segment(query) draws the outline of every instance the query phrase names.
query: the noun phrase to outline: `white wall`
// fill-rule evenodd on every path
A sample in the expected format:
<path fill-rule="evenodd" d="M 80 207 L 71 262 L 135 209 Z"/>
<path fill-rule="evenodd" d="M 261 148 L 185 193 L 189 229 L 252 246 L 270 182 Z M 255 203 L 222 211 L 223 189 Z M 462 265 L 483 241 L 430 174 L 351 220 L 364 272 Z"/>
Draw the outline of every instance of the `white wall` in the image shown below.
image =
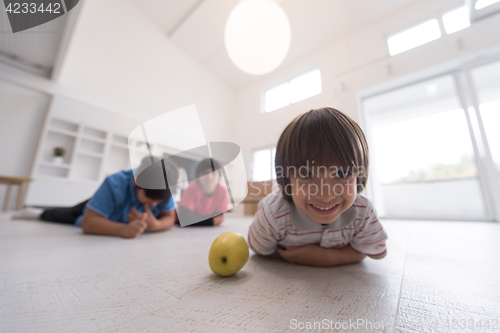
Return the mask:
<path fill-rule="evenodd" d="M 88 101 L 104 108 L 137 118 L 148 119 L 165 112 L 187 105 L 196 104 L 208 140 L 229 140 L 232 135 L 231 117 L 234 106 L 234 94 L 230 89 L 206 69 L 186 56 L 128 0 L 86 0 L 59 77 L 59 82 L 71 94 L 84 95 Z"/>
<path fill-rule="evenodd" d="M 0 174 L 10 176 L 29 177 L 30 175 L 37 147 L 37 143 L 41 133 L 46 113 L 50 98 L 49 95 L 6 82 L 0 80 L 0 131 L 1 135 L 0 146 Z M 9 208 L 13 209 L 15 207 L 17 192 L 17 187 L 11 192 L 11 199 Z M 0 205 L 3 207 L 6 189 L 6 185 L 0 185 Z"/>
<path fill-rule="evenodd" d="M 314 52 L 290 65 L 279 69 L 239 92 L 237 97 L 235 142 L 242 147 L 245 160 L 250 164 L 252 150 L 271 145 L 275 145 L 283 129 L 294 117 L 311 109 L 326 106 L 334 107 L 346 113 L 355 120 L 359 121 L 358 97 L 359 93 L 375 86 L 393 85 L 398 81 L 407 81 L 409 77 L 424 76 L 451 65 L 455 62 L 466 62 L 481 54 L 491 53 L 500 55 L 500 35 L 495 32 L 500 30 L 499 14 L 476 23 L 470 27 L 451 35 L 446 35 L 437 40 L 393 57 L 389 56 L 386 45 L 387 35 L 430 18 L 440 11 L 435 9 L 430 13 L 427 8 L 436 8 L 433 1 L 423 0 L 363 30 L 324 46 Z M 261 94 L 264 89 L 316 65 L 321 70 L 323 93 L 267 114 L 260 114 L 260 102 Z M 450 2 L 443 2 L 447 6 L 460 6 Z"/>
<path fill-rule="evenodd" d="M 40 78 L 0 64 L 0 90 L 2 107 L 5 100 L 10 100 L 10 108 L 0 108 L 1 129 L 19 128 L 15 137 L 21 141 L 9 141 L 6 132 L 1 131 L 0 157 L 2 174 L 12 174 L 12 170 L 21 170 L 16 175 L 28 176 L 28 169 L 17 169 L 19 165 L 31 164 L 21 150 L 26 150 L 32 159 L 45 112 L 39 104 L 36 110 L 19 102 L 2 81 L 22 86 L 26 95 L 55 94 L 65 96 L 113 112 L 138 119 L 146 120 L 168 111 L 191 104 L 196 104 L 206 136 L 207 141 L 232 141 L 235 98 L 233 91 L 207 70 L 186 56 L 128 0 L 87 0 L 80 2 L 81 12 L 56 82 Z M 36 117 L 31 116 L 36 112 Z"/>

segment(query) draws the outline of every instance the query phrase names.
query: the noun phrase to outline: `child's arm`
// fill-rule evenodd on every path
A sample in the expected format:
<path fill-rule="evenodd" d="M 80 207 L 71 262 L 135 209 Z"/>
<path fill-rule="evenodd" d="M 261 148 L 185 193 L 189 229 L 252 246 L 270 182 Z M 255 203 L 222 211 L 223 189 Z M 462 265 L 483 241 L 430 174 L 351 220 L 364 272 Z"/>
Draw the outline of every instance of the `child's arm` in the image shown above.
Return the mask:
<path fill-rule="evenodd" d="M 175 222 L 177 216 L 175 210 L 160 213 L 157 219 L 151 211 L 147 204 L 143 206 L 146 214 L 148 215 L 146 220 L 147 226 L 146 230 L 152 232 L 158 231 L 167 230 L 171 228 Z"/>
<path fill-rule="evenodd" d="M 81 224 L 81 227 L 85 234 L 107 235 L 116 236 L 127 238 L 134 238 L 141 235 L 146 228 L 146 214 L 142 214 L 140 218 L 135 219 L 127 224 L 120 223 L 109 220 L 89 208 L 83 217 Z"/>
<path fill-rule="evenodd" d="M 199 216 L 191 210 L 181 205 L 178 208 L 179 216 L 187 221 L 199 221 L 199 222 L 188 225 L 192 227 L 199 226 L 218 226 L 224 221 L 224 217 L 223 213 L 209 218 Z"/>
<path fill-rule="evenodd" d="M 387 236 L 377 216 L 375 209 L 371 203 L 367 201 L 366 214 L 362 219 L 363 223 L 360 226 L 360 230 L 356 232 L 354 238 L 350 241 L 351 247 L 367 254 L 370 258 L 377 259 L 382 259 L 387 255 L 386 244 Z"/>
<path fill-rule="evenodd" d="M 293 247 L 288 247 L 284 250 L 278 248 L 277 252 L 279 256 L 288 262 L 295 264 L 314 266 L 327 267 L 361 262 L 366 256 L 366 255 L 354 249 L 349 245 L 348 245 L 341 249 L 333 248 L 323 248 L 316 244 L 308 244 L 308 245 Z"/>
<path fill-rule="evenodd" d="M 221 224 L 224 220 L 224 214 L 222 213 L 218 215 L 217 215 L 212 218 L 213 220 L 213 222 L 214 226 L 217 226 Z"/>

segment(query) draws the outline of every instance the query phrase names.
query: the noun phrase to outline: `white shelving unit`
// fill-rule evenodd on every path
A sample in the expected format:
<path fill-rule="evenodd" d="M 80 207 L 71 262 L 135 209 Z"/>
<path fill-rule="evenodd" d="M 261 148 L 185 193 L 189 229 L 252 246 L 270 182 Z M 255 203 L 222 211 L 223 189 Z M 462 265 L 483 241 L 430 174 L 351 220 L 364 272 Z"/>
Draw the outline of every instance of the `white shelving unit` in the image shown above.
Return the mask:
<path fill-rule="evenodd" d="M 139 120 L 129 118 L 76 101 L 64 97 L 56 96 L 52 100 L 41 137 L 31 176 L 35 181 L 29 185 L 26 200 L 26 205 L 42 206 L 69 206 L 90 198 L 100 185 L 106 176 L 122 170 L 130 169 L 130 161 L 128 145 L 128 133 L 141 124 Z M 148 155 L 146 146 L 138 142 L 132 142 L 136 148 L 132 150 L 134 158 L 141 158 Z M 53 153 L 55 147 L 61 147 L 65 149 L 64 162 L 60 164 L 54 162 Z"/>
<path fill-rule="evenodd" d="M 148 148 L 142 139 L 129 139 L 129 134 L 141 124 L 140 120 L 126 117 L 93 106 L 60 96 L 54 96 L 51 101 L 39 144 L 31 175 L 34 180 L 28 187 L 25 204 L 44 207 L 71 206 L 90 198 L 95 192 L 106 177 L 121 170 L 130 170 L 131 165 L 138 166 L 143 159 L 149 155 Z M 153 155 L 159 157 L 176 153 L 176 149 L 155 142 L 150 142 L 150 148 Z M 54 147 L 63 147 L 66 153 L 62 164 L 55 163 L 53 157 Z M 196 156 L 184 156 L 193 160 L 197 160 Z"/>

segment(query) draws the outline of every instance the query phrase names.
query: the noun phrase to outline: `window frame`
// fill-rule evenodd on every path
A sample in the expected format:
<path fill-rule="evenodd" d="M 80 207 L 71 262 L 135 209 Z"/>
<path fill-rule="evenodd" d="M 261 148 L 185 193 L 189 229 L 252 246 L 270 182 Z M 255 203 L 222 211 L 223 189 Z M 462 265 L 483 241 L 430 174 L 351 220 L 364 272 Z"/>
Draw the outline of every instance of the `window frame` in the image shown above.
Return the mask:
<path fill-rule="evenodd" d="M 255 148 L 251 150 L 252 166 L 250 177 L 251 181 L 271 181 L 277 179 L 272 177 L 276 175 L 275 174 L 273 167 L 273 154 L 272 156 L 273 150 L 277 149 L 276 148 L 276 145 L 272 144 L 274 145 L 268 145 Z M 271 163 L 270 167 L 271 173 L 271 178 L 266 180 L 254 180 L 253 177 L 254 156 L 254 153 L 258 151 L 263 151 L 265 150 L 270 150 L 271 154 Z"/>
<path fill-rule="evenodd" d="M 466 29 L 470 27 L 472 24 L 470 17 L 470 15 L 469 14 L 468 22 L 468 26 L 465 27 L 458 30 L 456 30 L 452 32 L 448 32 L 446 28 L 445 20 L 445 16 L 462 9 L 466 11 L 469 11 L 467 5 L 462 5 L 464 6 L 454 8 L 447 11 L 443 12 L 440 18 L 442 22 L 444 33 L 446 35 L 451 35 L 455 33 Z"/>
<path fill-rule="evenodd" d="M 443 24 L 441 19 L 433 16 L 429 18 L 407 27 L 407 28 L 398 31 L 386 36 L 386 48 L 388 53 L 390 57 L 396 56 L 398 55 L 417 48 L 424 45 L 428 44 L 434 41 L 438 40 L 446 34 L 444 30 Z M 439 29 L 439 37 L 428 41 L 424 43 L 405 50 L 391 55 L 391 50 L 389 46 L 389 40 L 393 37 L 397 36 L 422 25 L 432 22 L 432 21 L 436 21 Z"/>
<path fill-rule="evenodd" d="M 293 104 L 296 104 L 322 94 L 323 92 L 323 79 L 321 70 L 317 64 L 308 67 L 292 74 L 283 79 L 283 78 L 278 81 L 274 81 L 273 83 L 268 85 L 261 89 L 260 98 L 260 114 L 269 114 L 279 110 L 281 110 Z M 318 69 L 320 76 L 320 81 L 321 91 L 317 94 L 313 95 L 301 100 L 292 103 L 290 99 L 290 103 L 284 106 L 274 110 L 270 111 L 266 111 L 266 103 L 265 99 L 266 97 L 266 92 L 283 84 L 286 83 L 290 84 L 290 81 L 308 73 L 313 71 Z"/>
<path fill-rule="evenodd" d="M 471 73 L 473 69 L 491 63 L 500 61 L 500 54 L 479 60 L 473 60 L 468 63 L 459 65 L 445 65 L 436 70 L 422 74 L 418 73 L 388 82 L 360 91 L 357 95 L 359 122 L 367 138 L 372 154 L 374 153 L 373 140 L 369 123 L 370 115 L 362 108 L 363 100 L 382 94 L 387 93 L 406 87 L 446 75 L 453 75 L 459 99 L 465 114 L 474 152 L 475 160 L 478 170 L 478 177 L 483 195 L 486 214 L 485 218 L 465 218 L 461 216 L 451 216 L 447 219 L 439 218 L 418 218 L 422 220 L 485 221 L 500 222 L 500 208 L 497 204 L 500 200 L 500 185 L 496 177 L 496 171 L 484 129 L 477 98 L 477 93 L 473 84 Z M 375 163 L 371 163 L 366 191 L 368 196 L 373 199 L 375 206 L 381 207 L 380 186 L 375 180 L 377 172 Z M 474 127 L 471 120 L 471 113 L 477 119 L 479 134 Z M 407 216 L 392 217 L 384 217 L 390 219 L 411 219 Z M 380 212 L 383 217 L 383 209 L 377 208 Z M 481 156 L 480 150 L 485 151 L 484 156 Z"/>

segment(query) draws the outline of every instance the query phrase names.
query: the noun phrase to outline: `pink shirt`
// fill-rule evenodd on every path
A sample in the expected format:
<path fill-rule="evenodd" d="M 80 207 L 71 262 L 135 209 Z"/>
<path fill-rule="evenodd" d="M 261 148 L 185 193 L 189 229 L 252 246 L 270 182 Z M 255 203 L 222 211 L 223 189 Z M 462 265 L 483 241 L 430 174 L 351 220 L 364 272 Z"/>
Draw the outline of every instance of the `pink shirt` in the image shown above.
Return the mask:
<path fill-rule="evenodd" d="M 377 217 L 372 203 L 366 198 L 358 194 L 352 206 L 343 213 L 331 224 L 323 225 L 313 221 L 304 213 L 295 207 L 293 203 L 286 200 L 281 192 L 275 191 L 262 200 L 258 206 L 258 210 L 250 227 L 248 235 L 249 245 L 254 252 L 263 255 L 269 255 L 276 251 L 278 244 L 285 246 L 296 246 L 308 244 L 317 244 L 325 248 L 342 248 L 348 244 L 356 250 L 376 259 L 383 258 L 386 254 L 386 248 L 385 243 L 387 236 Z"/>
<path fill-rule="evenodd" d="M 201 185 L 196 181 L 192 181 L 182 195 L 179 205 L 184 207 L 190 210 L 199 216 L 212 216 L 215 214 L 226 212 L 228 207 L 228 197 L 227 190 L 223 185 L 219 184 L 212 195 L 209 197 L 204 194 Z"/>

